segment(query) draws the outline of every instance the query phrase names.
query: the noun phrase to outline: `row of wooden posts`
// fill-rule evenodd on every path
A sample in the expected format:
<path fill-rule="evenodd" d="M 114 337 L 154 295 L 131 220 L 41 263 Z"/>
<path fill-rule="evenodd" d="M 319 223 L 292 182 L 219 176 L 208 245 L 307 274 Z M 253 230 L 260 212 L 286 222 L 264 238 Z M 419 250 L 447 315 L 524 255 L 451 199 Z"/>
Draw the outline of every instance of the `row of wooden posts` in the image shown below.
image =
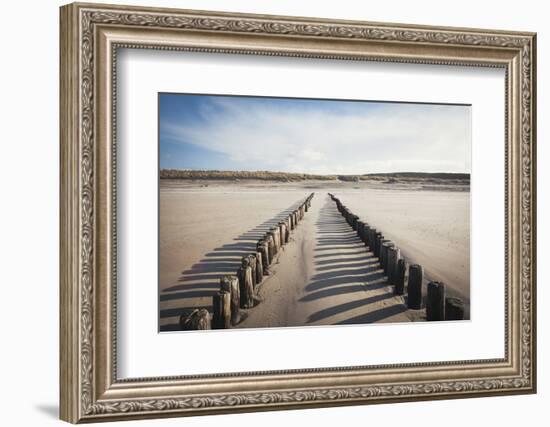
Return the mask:
<path fill-rule="evenodd" d="M 220 289 L 213 297 L 213 311 L 211 319 L 207 309 L 195 309 L 190 312 L 183 313 L 180 318 L 180 325 L 183 330 L 208 329 L 227 329 L 241 322 L 241 308 L 249 309 L 255 306 L 259 301 L 256 290 L 265 277 L 270 274 L 269 268 L 275 260 L 276 256 L 284 245 L 289 242 L 291 233 L 309 210 L 314 193 L 311 193 L 300 206 L 268 231 L 258 240 L 255 251 L 241 258 L 241 264 L 235 275 L 228 275 L 220 278 Z"/>
<path fill-rule="evenodd" d="M 423 308 L 423 301 L 422 286 L 424 273 L 422 265 L 416 264 L 409 265 L 402 256 L 399 248 L 392 242 L 384 237 L 383 233 L 362 220 L 349 209 L 335 196 L 329 193 L 330 197 L 336 204 L 338 210 L 353 229 L 361 240 L 373 253 L 379 260 L 381 266 L 390 284 L 394 286 L 394 293 L 401 296 L 407 291 L 407 302 L 408 308 L 418 310 Z M 438 281 L 430 281 L 427 286 L 426 315 L 428 321 L 453 320 L 464 320 L 464 303 L 458 298 L 445 296 L 445 284 Z M 407 272 L 408 266 L 408 280 L 406 280 Z"/>

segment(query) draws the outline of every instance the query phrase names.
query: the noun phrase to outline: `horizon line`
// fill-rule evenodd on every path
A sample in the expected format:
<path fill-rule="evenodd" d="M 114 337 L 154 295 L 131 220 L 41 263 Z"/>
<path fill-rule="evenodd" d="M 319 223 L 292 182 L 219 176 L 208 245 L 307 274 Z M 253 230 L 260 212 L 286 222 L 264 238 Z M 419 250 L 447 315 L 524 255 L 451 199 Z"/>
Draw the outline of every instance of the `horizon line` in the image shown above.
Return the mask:
<path fill-rule="evenodd" d="M 471 175 L 471 172 L 460 172 L 438 171 L 426 172 L 428 171 L 415 171 L 407 170 L 403 171 L 381 172 L 351 173 L 326 173 L 304 172 L 296 172 L 276 170 L 264 170 L 260 169 L 252 170 L 208 169 L 171 168 L 159 168 L 160 171 L 171 171 L 194 172 L 208 172 L 231 173 L 260 173 L 283 174 L 309 175 L 330 176 L 355 176 L 395 174 L 448 174 Z"/>

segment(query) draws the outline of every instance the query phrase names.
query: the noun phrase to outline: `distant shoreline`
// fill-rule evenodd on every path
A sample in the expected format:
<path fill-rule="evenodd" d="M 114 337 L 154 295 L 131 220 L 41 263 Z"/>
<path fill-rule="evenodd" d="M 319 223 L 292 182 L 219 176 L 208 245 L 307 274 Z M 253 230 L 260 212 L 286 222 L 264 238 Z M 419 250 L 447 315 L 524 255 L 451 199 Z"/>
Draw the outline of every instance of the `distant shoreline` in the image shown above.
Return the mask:
<path fill-rule="evenodd" d="M 464 173 L 447 173 L 439 172 L 435 173 L 421 172 L 374 173 L 354 175 L 328 175 L 306 174 L 282 172 L 260 171 L 235 171 L 201 170 L 160 169 L 160 179 L 183 180 L 229 180 L 227 181 L 254 180 L 288 182 L 320 181 L 337 182 L 358 182 L 365 181 L 392 182 L 396 180 L 402 180 L 410 182 L 419 181 L 428 182 L 432 180 L 442 181 L 465 184 L 469 184 L 470 180 L 470 174 Z"/>

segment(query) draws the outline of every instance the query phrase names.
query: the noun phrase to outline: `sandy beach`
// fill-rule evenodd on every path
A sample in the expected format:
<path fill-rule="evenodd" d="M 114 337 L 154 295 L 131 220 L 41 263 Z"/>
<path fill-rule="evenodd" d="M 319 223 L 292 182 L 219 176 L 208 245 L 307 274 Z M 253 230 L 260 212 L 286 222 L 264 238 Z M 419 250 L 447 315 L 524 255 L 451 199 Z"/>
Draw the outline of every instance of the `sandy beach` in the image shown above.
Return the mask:
<path fill-rule="evenodd" d="M 390 185 L 377 182 L 288 182 L 162 180 L 160 190 L 159 317 L 161 331 L 178 330 L 178 317 L 182 310 L 193 307 L 211 308 L 212 295 L 219 289 L 219 276 L 234 274 L 240 263 L 240 258 L 249 253 L 263 233 L 294 209 L 309 193 L 316 192 L 311 208 L 279 255 L 270 275 L 258 289 L 262 302 L 256 307 L 247 311 L 244 321 L 238 327 L 269 327 L 414 321 L 422 320 L 423 313 L 407 309 L 403 297 L 395 297 L 375 259 L 340 215 L 327 193 L 332 192 L 363 219 L 381 230 L 400 247 L 407 261 L 422 264 L 429 279 L 445 281 L 450 294 L 463 298 L 469 316 L 469 188 L 431 183 L 397 183 Z"/>

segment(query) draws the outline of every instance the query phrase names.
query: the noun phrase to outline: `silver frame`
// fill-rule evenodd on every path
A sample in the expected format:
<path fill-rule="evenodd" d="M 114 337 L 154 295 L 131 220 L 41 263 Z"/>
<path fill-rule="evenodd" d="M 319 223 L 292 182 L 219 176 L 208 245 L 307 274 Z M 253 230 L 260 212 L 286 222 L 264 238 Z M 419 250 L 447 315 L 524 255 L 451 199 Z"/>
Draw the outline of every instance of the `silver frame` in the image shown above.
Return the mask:
<path fill-rule="evenodd" d="M 391 24 L 119 6 L 77 3 L 61 7 L 61 45 L 60 124 L 61 146 L 60 348 L 61 418 L 69 423 L 296 408 L 527 393 L 536 391 L 536 335 L 535 302 L 536 258 L 535 79 L 536 35 L 532 33 Z M 506 69 L 506 175 L 506 212 L 505 355 L 504 359 L 241 373 L 119 380 L 116 374 L 116 158 L 115 154 L 116 116 L 116 56 L 118 48 L 185 50 L 233 54 L 272 55 L 350 60 L 498 67 Z"/>

